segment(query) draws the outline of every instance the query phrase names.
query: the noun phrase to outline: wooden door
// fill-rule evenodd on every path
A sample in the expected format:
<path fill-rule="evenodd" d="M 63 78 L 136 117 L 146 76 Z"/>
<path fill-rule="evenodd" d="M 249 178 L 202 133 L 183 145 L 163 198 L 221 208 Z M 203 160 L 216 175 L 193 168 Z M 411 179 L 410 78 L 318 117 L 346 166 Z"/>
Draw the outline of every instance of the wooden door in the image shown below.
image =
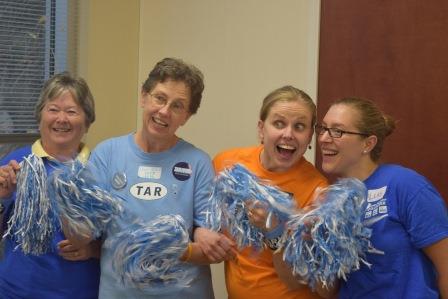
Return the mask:
<path fill-rule="evenodd" d="M 338 98 L 348 96 L 356 96 L 369 98 L 377 102 L 383 110 L 398 120 L 396 131 L 386 139 L 382 161 L 401 164 L 414 169 L 430 179 L 436 186 L 444 198 L 448 200 L 448 46 L 448 1 L 442 0 L 423 1 L 419 0 L 395 0 L 391 1 L 371 0 L 367 1 L 351 0 L 322 0 L 321 5 L 321 22 L 318 87 L 318 113 L 321 120 L 330 102 Z M 320 168 L 320 158 L 317 154 L 317 163 Z"/>

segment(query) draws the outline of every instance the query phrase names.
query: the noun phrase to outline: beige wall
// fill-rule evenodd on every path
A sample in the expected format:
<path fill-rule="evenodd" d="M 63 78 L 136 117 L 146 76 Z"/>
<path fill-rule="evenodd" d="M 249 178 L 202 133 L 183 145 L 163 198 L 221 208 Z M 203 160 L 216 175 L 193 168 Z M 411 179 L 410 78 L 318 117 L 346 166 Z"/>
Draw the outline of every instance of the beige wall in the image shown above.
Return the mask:
<path fill-rule="evenodd" d="M 97 119 L 90 129 L 86 139 L 87 144 L 92 148 L 100 141 L 110 137 L 127 133 L 136 129 L 136 112 L 138 89 L 139 4 L 139 0 L 80 0 L 80 11 L 79 62 L 78 73 L 87 80 L 95 99 Z"/>
<path fill-rule="evenodd" d="M 180 136 L 205 150 L 212 156 L 219 151 L 230 147 L 251 145 L 257 143 L 256 127 L 259 107 L 264 96 L 272 90 L 286 84 L 291 84 L 304 90 L 316 99 L 319 11 L 320 1 L 316 0 L 188 0 L 80 0 L 83 4 L 83 17 L 86 21 L 82 29 L 80 71 L 88 80 L 96 98 L 98 119 L 88 134 L 88 144 L 93 145 L 102 139 L 135 130 L 141 121 L 137 103 L 138 89 L 155 63 L 164 57 L 179 57 L 198 66 L 204 72 L 206 85 L 203 102 L 199 111 L 179 132 Z M 216 299 L 226 298 L 222 265 L 212 266 Z M 305 154 L 309 160 L 314 161 L 314 150 Z"/>
<path fill-rule="evenodd" d="M 222 150 L 231 147 L 251 145 L 257 142 L 256 128 L 261 101 L 269 91 L 286 84 L 291 84 L 305 90 L 315 100 L 317 87 L 317 63 L 318 47 L 319 1 L 311 0 L 229 0 L 225 1 L 215 0 L 170 0 L 166 1 L 150 0 L 141 0 L 140 19 L 140 47 L 139 78 L 141 83 L 145 78 L 147 73 L 158 60 L 168 56 L 179 57 L 198 66 L 204 72 L 206 84 L 203 102 L 199 111 L 180 131 L 179 135 L 213 155 Z M 222 264 L 212 266 L 215 293 L 217 299 L 227 298 L 224 283 L 223 268 Z M 308 158 L 314 162 L 314 150 L 307 153 Z"/>
<path fill-rule="evenodd" d="M 203 103 L 199 111 L 180 132 L 181 136 L 207 151 L 212 157 L 219 151 L 230 147 L 250 145 L 257 142 L 256 127 L 261 101 L 269 91 L 286 84 L 292 84 L 306 91 L 314 100 L 316 95 L 317 79 L 317 60 L 319 1 L 311 0 L 280 0 L 276 1 L 262 0 L 194 0 L 190 1 L 178 0 L 161 1 L 155 0 L 141 0 L 140 21 L 140 52 L 139 77 L 142 82 L 150 69 L 159 59 L 169 56 L 180 57 L 196 65 L 204 72 L 206 85 Z M 306 156 L 314 160 L 311 150 Z"/>

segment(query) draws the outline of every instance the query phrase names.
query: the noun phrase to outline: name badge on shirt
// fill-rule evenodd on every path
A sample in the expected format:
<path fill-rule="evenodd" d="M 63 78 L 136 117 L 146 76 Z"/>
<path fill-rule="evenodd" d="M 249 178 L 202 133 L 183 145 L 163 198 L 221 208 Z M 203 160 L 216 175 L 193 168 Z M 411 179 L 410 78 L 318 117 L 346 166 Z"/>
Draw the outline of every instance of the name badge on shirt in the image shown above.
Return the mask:
<path fill-rule="evenodd" d="M 367 200 L 370 204 L 370 202 L 375 202 L 381 199 L 383 199 L 387 189 L 387 186 L 384 186 L 384 187 L 376 189 L 368 190 L 368 193 Z"/>
<path fill-rule="evenodd" d="M 145 166 L 140 166 L 138 169 L 138 177 L 142 178 L 153 179 L 160 179 L 161 177 L 162 169 L 161 167 Z"/>
<path fill-rule="evenodd" d="M 127 178 L 125 173 L 123 172 L 117 172 L 113 175 L 112 182 L 112 187 L 117 190 L 121 189 L 125 187 L 127 183 Z"/>

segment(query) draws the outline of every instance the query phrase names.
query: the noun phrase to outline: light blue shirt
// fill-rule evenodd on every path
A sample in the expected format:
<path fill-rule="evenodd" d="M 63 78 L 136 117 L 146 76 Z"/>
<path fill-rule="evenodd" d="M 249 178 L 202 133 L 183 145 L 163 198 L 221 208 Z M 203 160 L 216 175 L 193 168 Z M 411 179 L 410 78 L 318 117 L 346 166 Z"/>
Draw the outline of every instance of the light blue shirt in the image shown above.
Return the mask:
<path fill-rule="evenodd" d="M 125 215 L 117 220 L 117 226 L 107 231 L 105 235 L 107 241 L 117 233 L 127 228 L 131 220 L 139 219 L 145 221 L 149 221 L 160 215 L 177 214 L 183 217 L 191 234 L 194 226 L 204 226 L 205 222 L 207 203 L 214 172 L 209 156 L 189 143 L 180 139 L 171 149 L 158 153 L 145 153 L 135 143 L 133 134 L 107 140 L 97 146 L 93 152 L 90 160 L 98 173 L 98 179 L 103 180 L 102 184 L 106 190 L 123 199 Z M 99 298 L 107 299 L 138 298 L 153 298 L 162 299 L 166 298 L 205 299 L 214 297 L 209 266 L 201 266 L 188 264 L 197 275 L 189 288 L 147 291 L 123 286 L 112 269 L 113 248 L 103 247 L 101 261 L 101 277 Z"/>

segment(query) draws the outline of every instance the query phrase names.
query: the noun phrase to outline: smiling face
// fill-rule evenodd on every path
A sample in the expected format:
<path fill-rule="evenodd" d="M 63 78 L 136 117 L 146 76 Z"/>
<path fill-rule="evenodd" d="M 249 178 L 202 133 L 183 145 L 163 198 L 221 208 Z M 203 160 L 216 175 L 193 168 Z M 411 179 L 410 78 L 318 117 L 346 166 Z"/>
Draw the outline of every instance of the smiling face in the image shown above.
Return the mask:
<path fill-rule="evenodd" d="M 298 162 L 305 152 L 311 140 L 313 132 L 312 123 L 312 112 L 308 105 L 300 99 L 289 101 L 279 100 L 272 105 L 264 121 L 260 120 L 258 126 L 259 137 L 264 146 L 261 156 L 261 162 L 264 168 L 270 171 L 277 172 L 285 171 L 292 167 Z"/>
<path fill-rule="evenodd" d="M 376 136 L 371 136 L 367 137 L 353 134 L 344 134 L 339 138 L 332 138 L 326 130 L 322 134 L 318 136 L 318 140 L 322 154 L 322 168 L 325 173 L 345 177 L 351 177 L 364 178 L 367 167 L 369 164 L 373 163 L 369 157 L 369 153 L 376 144 Z M 337 104 L 330 107 L 323 120 L 322 125 L 328 128 L 337 128 L 345 131 L 356 132 L 360 131 L 356 126 L 359 117 L 359 113 L 356 109 L 344 104 Z"/>
<path fill-rule="evenodd" d="M 175 134 L 178 128 L 186 123 L 191 115 L 188 111 L 191 99 L 190 90 L 188 86 L 183 82 L 179 81 L 169 80 L 157 83 L 153 89 L 149 92 L 142 92 L 140 102 L 143 112 L 143 126 L 141 132 L 143 144 L 140 145 L 146 150 L 149 142 L 156 143 L 170 147 L 177 139 Z"/>
<path fill-rule="evenodd" d="M 71 158 L 77 153 L 82 138 L 87 131 L 86 118 L 85 113 L 75 100 L 71 92 L 66 90 L 54 99 L 47 101 L 43 107 L 40 120 L 39 127 L 42 145 L 47 153 L 56 158 Z"/>

